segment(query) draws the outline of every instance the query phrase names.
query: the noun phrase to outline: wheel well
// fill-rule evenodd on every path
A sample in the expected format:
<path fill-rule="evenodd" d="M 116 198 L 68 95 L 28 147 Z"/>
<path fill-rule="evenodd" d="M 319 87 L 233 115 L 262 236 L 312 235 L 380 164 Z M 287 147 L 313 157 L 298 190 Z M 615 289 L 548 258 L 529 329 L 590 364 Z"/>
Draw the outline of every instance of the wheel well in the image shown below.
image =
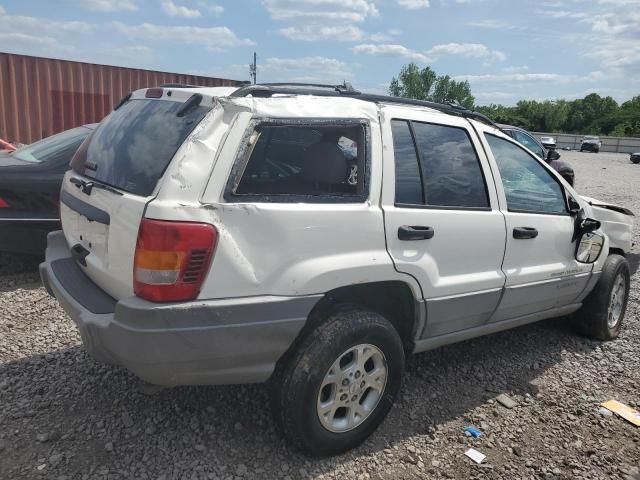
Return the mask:
<path fill-rule="evenodd" d="M 394 325 L 400 336 L 407 352 L 411 352 L 413 348 L 413 342 L 419 322 L 420 312 L 415 298 L 410 287 L 402 281 L 386 281 L 346 286 L 329 291 L 315 306 L 311 312 L 305 329 L 313 328 L 335 310 L 337 306 L 345 304 L 354 304 L 381 314 Z"/>
<path fill-rule="evenodd" d="M 625 253 L 622 249 L 616 248 L 610 248 L 609 251 L 609 255 L 616 254 L 621 256 L 626 257 Z"/>

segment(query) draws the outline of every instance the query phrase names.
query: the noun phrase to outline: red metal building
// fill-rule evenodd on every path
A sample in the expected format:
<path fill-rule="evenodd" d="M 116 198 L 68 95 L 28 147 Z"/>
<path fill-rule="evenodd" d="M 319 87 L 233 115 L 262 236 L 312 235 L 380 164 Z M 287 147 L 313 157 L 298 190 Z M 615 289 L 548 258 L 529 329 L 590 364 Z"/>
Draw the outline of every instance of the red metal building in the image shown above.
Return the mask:
<path fill-rule="evenodd" d="M 97 122 L 107 115 L 124 95 L 139 88 L 170 83 L 175 83 L 208 86 L 236 86 L 239 82 L 232 80 L 95 64 L 14 54 L 0 52 L 0 138 L 25 143 L 30 143 L 63 130 L 89 123 Z"/>

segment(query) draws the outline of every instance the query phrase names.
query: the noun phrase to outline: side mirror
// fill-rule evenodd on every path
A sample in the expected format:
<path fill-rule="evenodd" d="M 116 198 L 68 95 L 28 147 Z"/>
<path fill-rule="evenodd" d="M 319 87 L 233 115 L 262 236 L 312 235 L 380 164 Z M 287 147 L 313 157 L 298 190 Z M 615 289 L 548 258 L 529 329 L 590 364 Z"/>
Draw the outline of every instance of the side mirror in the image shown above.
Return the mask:
<path fill-rule="evenodd" d="M 579 245 L 581 239 L 583 235 L 593 232 L 597 230 L 601 227 L 601 222 L 587 217 L 583 209 L 580 208 L 575 215 L 576 217 L 574 223 L 574 232 L 572 238 L 572 242 L 577 240 Z M 571 212 L 572 216 L 575 213 Z"/>
<path fill-rule="evenodd" d="M 576 218 L 574 239 L 577 239 L 575 257 L 578 262 L 588 264 L 594 263 L 599 257 L 602 251 L 605 240 L 604 236 L 594 232 L 599 229 L 601 225 L 600 221 L 585 217 L 584 210 L 580 210 Z"/>
<path fill-rule="evenodd" d="M 554 149 L 552 149 L 548 151 L 547 156 L 547 161 L 549 162 L 557 160 L 562 156 Z"/>
<path fill-rule="evenodd" d="M 585 218 L 582 222 L 580 227 L 581 233 L 591 233 L 597 230 L 601 227 L 601 222 L 590 218 Z"/>
<path fill-rule="evenodd" d="M 578 262 L 588 264 L 596 262 L 602 251 L 605 239 L 602 235 L 594 233 L 584 233 L 577 243 L 576 253 L 575 257 Z"/>

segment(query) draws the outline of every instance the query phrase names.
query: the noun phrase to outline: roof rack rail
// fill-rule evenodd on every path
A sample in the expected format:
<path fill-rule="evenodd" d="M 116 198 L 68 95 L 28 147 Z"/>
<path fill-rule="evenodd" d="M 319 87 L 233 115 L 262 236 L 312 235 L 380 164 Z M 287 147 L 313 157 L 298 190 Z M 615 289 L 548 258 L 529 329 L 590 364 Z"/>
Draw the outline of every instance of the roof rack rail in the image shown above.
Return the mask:
<path fill-rule="evenodd" d="M 375 103 L 391 103 L 416 106 L 421 106 L 437 110 L 452 115 L 474 119 L 491 126 L 496 127 L 495 123 L 483 114 L 470 110 L 460 104 L 451 102 L 447 104 L 402 97 L 363 93 L 353 88 L 350 83 L 346 82 L 342 85 L 336 85 L 301 83 L 270 83 L 249 85 L 238 89 L 229 96 L 234 97 L 245 97 L 250 95 L 254 97 L 268 98 L 278 94 L 347 97 Z"/>
<path fill-rule="evenodd" d="M 329 92 L 341 94 L 350 94 L 354 95 L 361 94 L 350 83 L 346 81 L 339 85 L 312 83 L 304 83 L 288 82 L 255 84 L 242 87 L 231 95 L 235 97 L 243 97 L 248 95 L 269 97 L 275 94 L 292 94 L 325 95 Z"/>
<path fill-rule="evenodd" d="M 165 83 L 167 84 L 162 84 L 157 87 L 162 88 L 203 88 L 202 86 L 196 85 L 185 84 L 175 83 Z"/>

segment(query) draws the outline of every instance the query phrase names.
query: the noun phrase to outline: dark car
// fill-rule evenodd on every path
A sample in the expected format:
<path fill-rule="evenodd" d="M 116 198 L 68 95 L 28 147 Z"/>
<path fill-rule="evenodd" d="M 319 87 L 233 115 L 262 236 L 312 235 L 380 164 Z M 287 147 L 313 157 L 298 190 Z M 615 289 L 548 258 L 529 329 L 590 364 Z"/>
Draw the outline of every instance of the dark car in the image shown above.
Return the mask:
<path fill-rule="evenodd" d="M 630 154 L 630 159 L 632 163 L 636 164 L 640 163 L 640 152 L 638 152 Z"/>
<path fill-rule="evenodd" d="M 560 155 L 556 149 L 546 149 L 541 142 L 530 133 L 522 128 L 510 125 L 498 124 L 498 127 L 506 134 L 513 138 L 519 143 L 526 147 L 539 157 L 547 162 L 553 168 L 573 187 L 575 178 L 574 171 L 570 164 L 564 161 L 560 160 Z"/>
<path fill-rule="evenodd" d="M 69 163 L 76 150 L 84 140 L 95 128 L 97 123 L 68 130 L 10 152 L 0 152 L 0 251 L 19 253 L 43 254 L 46 244 L 46 235 L 51 231 L 60 229 L 59 212 L 59 192 L 64 173 L 69 169 Z"/>
<path fill-rule="evenodd" d="M 602 145 L 602 142 L 598 136 L 584 136 L 581 143 L 580 152 L 587 151 L 597 153 L 599 153 L 600 149 Z"/>

